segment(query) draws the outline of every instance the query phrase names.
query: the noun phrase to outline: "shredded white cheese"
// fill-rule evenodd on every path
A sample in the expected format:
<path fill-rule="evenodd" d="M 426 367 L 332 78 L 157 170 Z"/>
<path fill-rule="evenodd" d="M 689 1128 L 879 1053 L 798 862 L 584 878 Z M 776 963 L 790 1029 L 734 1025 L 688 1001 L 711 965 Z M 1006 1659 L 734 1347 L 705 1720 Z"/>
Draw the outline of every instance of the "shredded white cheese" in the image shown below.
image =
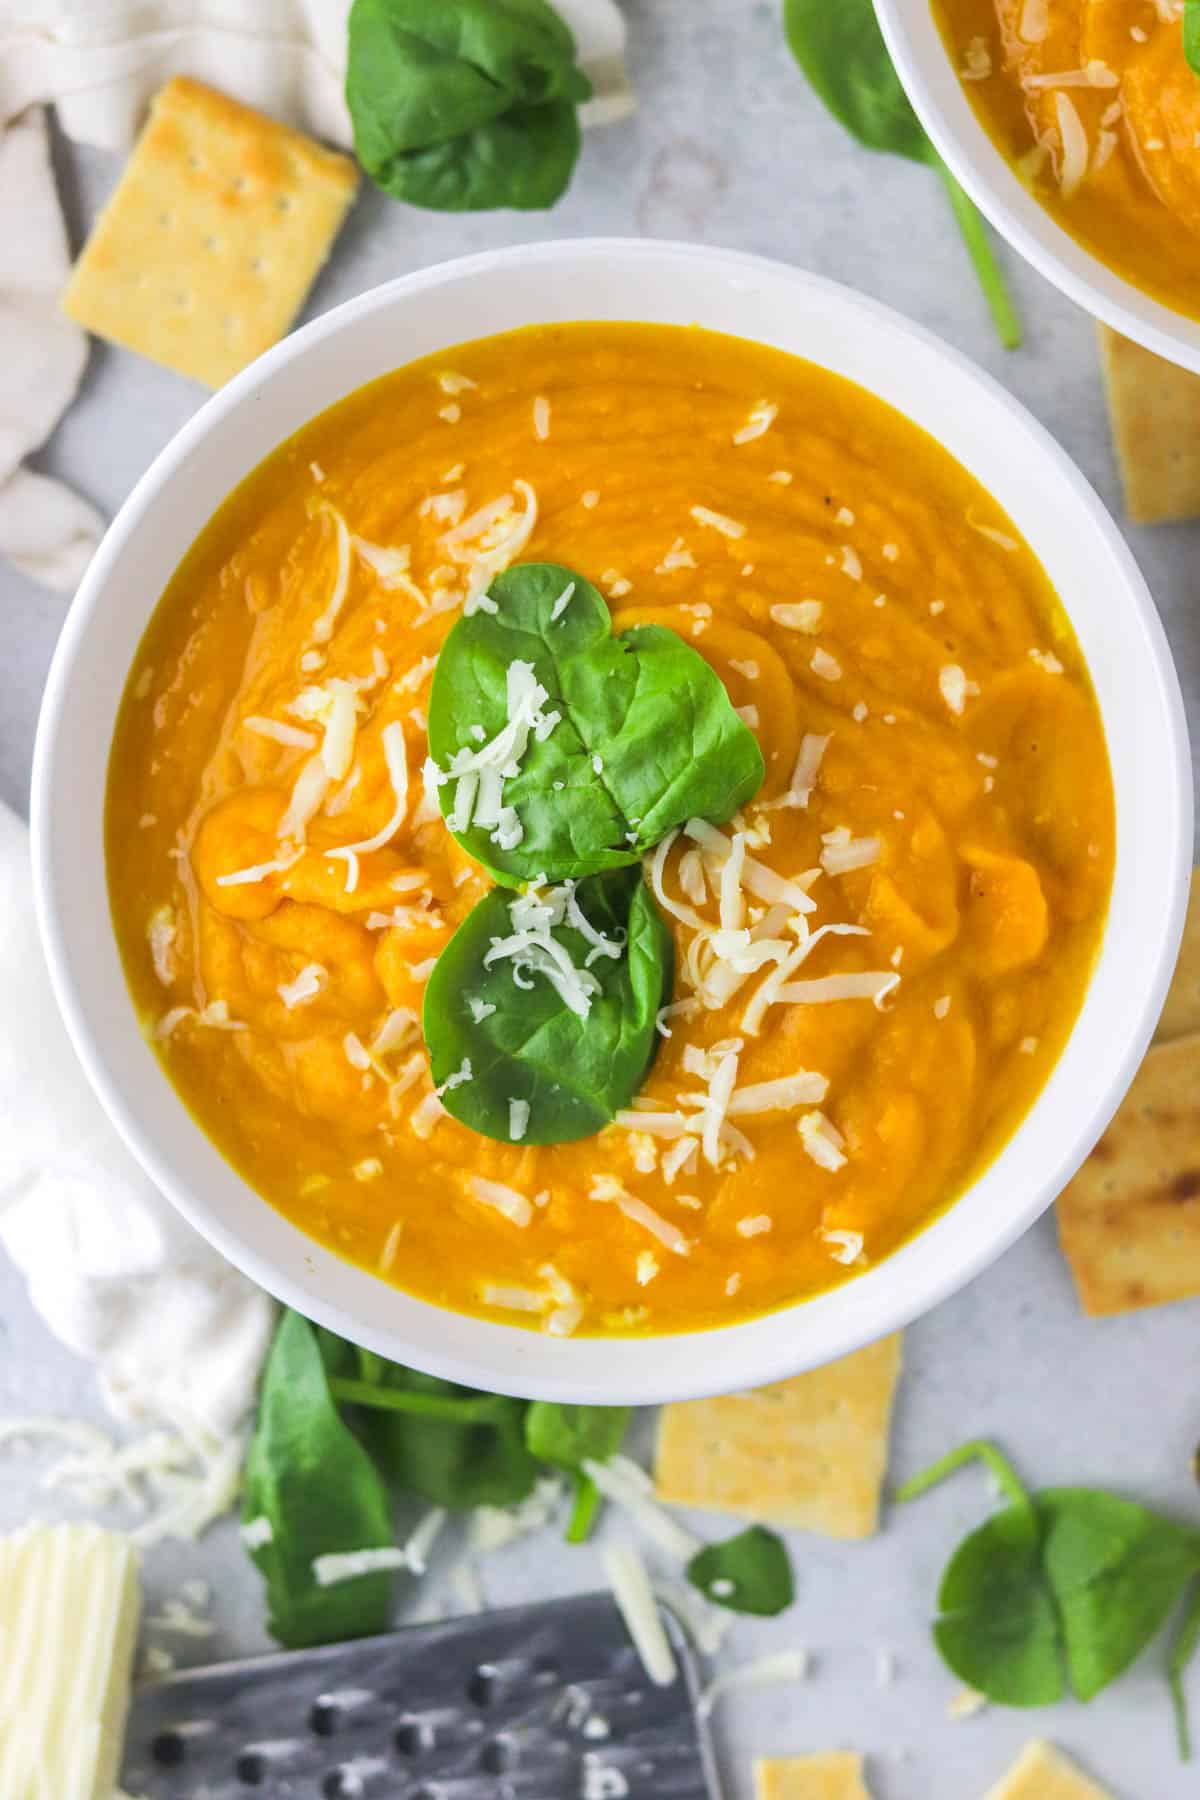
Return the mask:
<path fill-rule="evenodd" d="M 980 690 L 977 684 L 967 678 L 962 668 L 956 664 L 947 664 L 939 670 L 939 689 L 943 699 L 951 712 L 958 716 L 963 715 L 966 698 L 978 695 Z"/>
<path fill-rule="evenodd" d="M 697 505 L 690 509 L 692 518 L 699 524 L 714 530 L 731 539 L 740 539 L 745 535 L 746 529 L 745 525 L 725 515 L 703 506 Z"/>
<path fill-rule="evenodd" d="M 393 721 L 382 728 L 381 743 L 393 796 L 393 808 L 386 823 L 373 835 L 349 845 L 334 847 L 326 853 L 330 856 L 347 861 L 346 890 L 352 893 L 357 885 L 357 857 L 386 847 L 403 824 L 408 808 L 409 779 L 406 744 L 403 727 L 398 721 Z"/>
<path fill-rule="evenodd" d="M 313 733 L 302 728 L 259 715 L 252 715 L 242 720 L 243 728 L 289 748 L 312 749 L 317 741 Z"/>
<path fill-rule="evenodd" d="M 605 1569 L 618 1606 L 648 1676 L 655 1685 L 670 1686 L 677 1677 L 677 1665 L 659 1614 L 644 1563 L 636 1549 L 629 1545 L 606 1547 L 604 1554 Z"/>
<path fill-rule="evenodd" d="M 802 1116 L 798 1123 L 798 1129 L 803 1147 L 813 1162 L 828 1172 L 835 1173 L 845 1166 L 847 1159 L 844 1153 L 845 1140 L 824 1113 L 814 1110 Z"/>
<path fill-rule="evenodd" d="M 676 1226 L 653 1209 L 644 1201 L 629 1193 L 616 1178 L 609 1176 L 595 1176 L 589 1196 L 593 1201 L 613 1203 L 628 1218 L 648 1231 L 667 1249 L 678 1255 L 688 1255 L 692 1247 L 691 1240 Z"/>
<path fill-rule="evenodd" d="M 823 1229 L 820 1234 L 823 1241 L 831 1246 L 831 1255 L 834 1261 L 849 1267 L 859 1260 L 862 1255 L 864 1241 L 863 1234 L 858 1231 L 830 1229 Z"/>
<path fill-rule="evenodd" d="M 810 1659 L 805 1650 L 779 1652 L 739 1665 L 719 1675 L 700 1695 L 697 1709 L 702 1719 L 710 1716 L 717 1701 L 724 1695 L 734 1690 L 802 1681 L 808 1676 Z"/>
<path fill-rule="evenodd" d="M 320 993 L 327 979 L 327 971 L 320 963 L 310 962 L 303 967 L 292 981 L 280 984 L 276 990 L 285 1007 L 290 1011 L 312 1000 Z"/>
<path fill-rule="evenodd" d="M 783 628 L 814 636 L 820 628 L 823 615 L 823 605 L 820 600 L 807 599 L 796 602 L 773 604 L 769 610 L 769 617 Z"/>
<path fill-rule="evenodd" d="M 753 441 L 763 436 L 773 423 L 778 414 L 778 405 L 763 400 L 757 403 L 752 409 L 745 424 L 733 433 L 732 441 L 737 447 Z"/>

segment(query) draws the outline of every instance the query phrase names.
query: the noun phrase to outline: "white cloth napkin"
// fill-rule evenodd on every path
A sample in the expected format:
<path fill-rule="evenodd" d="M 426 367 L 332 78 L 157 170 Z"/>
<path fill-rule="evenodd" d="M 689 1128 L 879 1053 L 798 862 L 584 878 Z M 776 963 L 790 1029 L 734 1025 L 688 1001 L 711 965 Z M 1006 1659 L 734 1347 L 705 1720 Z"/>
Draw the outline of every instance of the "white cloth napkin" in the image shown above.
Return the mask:
<path fill-rule="evenodd" d="M 0 1121 L 0 1241 L 27 1280 L 31 1300 L 49 1327 L 70 1349 L 96 1363 L 107 1400 L 119 1418 L 159 1420 L 179 1428 L 195 1422 L 222 1438 L 235 1427 L 253 1403 L 256 1379 L 272 1331 L 273 1303 L 206 1244 L 163 1198 L 120 1143 L 83 1076 L 57 1012 L 35 925 L 27 827 L 0 804 Z"/>
<path fill-rule="evenodd" d="M 86 356 L 86 337 L 57 311 L 69 261 L 39 107 L 54 102 L 63 131 L 78 142 L 122 152 L 132 147 L 153 93 L 172 75 L 186 73 L 322 139 L 347 147 L 353 139 L 343 94 L 348 0 L 0 0 L 0 553 L 49 586 L 72 591 L 98 540 L 102 522 L 93 508 L 66 487 L 22 468 L 23 460 L 44 441 L 75 393 Z M 580 60 L 596 91 L 581 113 L 584 125 L 610 122 L 633 107 L 624 68 L 625 23 L 613 0 L 555 0 L 576 38 Z"/>
<path fill-rule="evenodd" d="M 45 441 L 76 392 L 88 353 L 85 333 L 62 314 L 57 304 L 69 267 L 69 253 L 50 161 L 45 117 L 35 107 L 7 127 L 0 112 L 0 550 L 37 581 L 72 592 L 98 541 L 104 524 L 95 508 L 62 484 L 22 467 L 25 458 Z"/>

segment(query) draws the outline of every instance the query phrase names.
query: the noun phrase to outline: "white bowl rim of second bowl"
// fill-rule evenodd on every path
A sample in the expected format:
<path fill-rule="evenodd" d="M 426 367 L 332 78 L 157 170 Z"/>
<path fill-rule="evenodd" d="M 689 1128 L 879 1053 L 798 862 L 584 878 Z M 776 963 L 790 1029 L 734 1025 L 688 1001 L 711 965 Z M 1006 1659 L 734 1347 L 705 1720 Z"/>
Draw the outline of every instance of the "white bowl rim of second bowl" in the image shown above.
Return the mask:
<path fill-rule="evenodd" d="M 1025 186 L 975 114 L 940 34 L 929 0 L 874 0 L 877 16 L 896 70 L 924 129 L 945 164 L 1001 236 L 1049 282 L 1088 313 L 1146 349 L 1187 370 L 1200 375 L 1200 320 L 1166 305 L 1117 272 L 1060 225 Z"/>
<path fill-rule="evenodd" d="M 380 1353 L 469 1385 L 528 1396 L 592 1403 L 653 1402 L 757 1385 L 837 1357 L 903 1325 L 976 1275 L 1032 1223 L 1087 1154 L 1136 1070 L 1165 994 L 1182 925 L 1191 855 L 1190 761 L 1180 690 L 1161 625 L 1129 549 L 1083 477 L 1040 424 L 1001 386 L 935 337 L 877 302 L 814 275 L 743 253 L 641 240 L 592 239 L 486 252 L 405 276 L 347 302 L 282 342 L 210 399 L 150 466 L 116 518 L 75 598 L 47 684 L 34 767 L 34 871 L 43 938 L 59 1003 L 81 1061 L 106 1111 L 138 1160 L 197 1229 L 262 1286 L 314 1319 Z M 86 652 L 95 655 L 106 589 L 161 494 L 180 479 L 194 451 L 323 345 L 432 290 L 447 296 L 457 283 L 491 282 L 568 268 L 599 285 L 619 267 L 629 278 L 692 290 L 702 268 L 735 310 L 775 299 L 790 320 L 808 310 L 843 344 L 869 343 L 890 358 L 903 351 L 920 372 L 929 364 L 1023 446 L 1057 484 L 1059 505 L 1072 511 L 1122 599 L 1155 716 L 1150 734 L 1163 758 L 1154 800 L 1165 830 L 1155 881 L 1157 930 L 1143 960 L 1145 983 L 1118 1056 L 1110 1049 L 1102 1088 L 1064 1134 L 1054 1126 L 1055 1101 L 1107 961 L 1103 950 L 1080 1021 L 1032 1112 L 992 1165 L 948 1211 L 862 1277 L 830 1293 L 740 1324 L 670 1337 L 555 1339 L 456 1314 L 415 1299 L 327 1252 L 255 1195 L 193 1124 L 143 1043 L 137 1041 L 179 1117 L 187 1117 L 189 1151 L 200 1170 L 190 1182 L 146 1120 L 153 1102 L 119 1077 L 105 1046 L 111 1038 L 133 1056 L 133 1009 L 125 995 L 126 1021 L 101 1020 L 79 992 L 80 958 L 115 957 L 115 944 L 96 947 L 94 913 L 82 924 L 56 871 L 73 849 L 64 807 L 72 772 L 64 762 L 63 736 Z M 984 1190 L 1002 1196 L 997 1176 L 1037 1119 L 1057 1139 L 1049 1172 L 1024 1169 L 1019 1199 L 1006 1198 L 998 1218 L 969 1203 Z M 248 1225 L 234 1206 L 220 1217 L 197 1191 L 203 1179 L 234 1186 L 258 1210 Z M 196 534 L 189 528 L 173 557 L 176 563 Z M 102 744 L 105 765 L 113 715 L 108 714 Z M 566 317 L 596 318 L 585 303 Z"/>

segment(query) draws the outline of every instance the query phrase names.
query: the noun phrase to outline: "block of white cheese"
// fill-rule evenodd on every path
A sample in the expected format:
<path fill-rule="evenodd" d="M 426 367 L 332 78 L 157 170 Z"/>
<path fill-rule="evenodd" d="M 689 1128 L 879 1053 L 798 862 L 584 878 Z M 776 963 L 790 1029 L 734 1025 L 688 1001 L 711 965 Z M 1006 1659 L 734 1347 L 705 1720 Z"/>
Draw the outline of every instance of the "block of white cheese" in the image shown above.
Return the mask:
<path fill-rule="evenodd" d="M 0 1795 L 3 1800 L 111 1800 L 117 1778 L 130 1692 L 132 1660 L 141 1606 L 136 1552 L 127 1539 L 92 1525 L 34 1526 L 0 1540 Z"/>

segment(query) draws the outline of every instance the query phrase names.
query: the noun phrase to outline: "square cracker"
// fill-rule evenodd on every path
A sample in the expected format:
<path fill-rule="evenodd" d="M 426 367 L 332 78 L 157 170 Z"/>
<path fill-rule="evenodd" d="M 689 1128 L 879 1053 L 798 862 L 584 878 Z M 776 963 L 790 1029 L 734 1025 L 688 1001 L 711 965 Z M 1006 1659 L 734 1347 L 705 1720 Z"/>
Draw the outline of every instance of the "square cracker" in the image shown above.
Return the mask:
<path fill-rule="evenodd" d="M 656 1491 L 664 1501 L 822 1533 L 836 1538 L 862 1538 L 877 1528 L 881 1482 L 885 1471 L 891 1405 L 900 1366 L 901 1338 L 898 1333 L 823 1368 L 746 1393 L 668 1405 L 662 1408 L 656 1458 Z"/>
<path fill-rule="evenodd" d="M 1200 1031 L 1200 869 L 1194 869 L 1192 876 L 1189 906 L 1177 965 L 1155 1036 L 1155 1043 L 1170 1041 L 1182 1036 Z"/>
<path fill-rule="evenodd" d="M 1150 1049 L 1118 1113 L 1095 1149 L 1058 1201 L 1059 1234 L 1085 1310 L 1092 1315 L 1112 1314 L 1200 1294 L 1200 1032 Z"/>
<path fill-rule="evenodd" d="M 754 1766 L 755 1800 L 872 1800 L 862 1776 L 863 1758 L 855 1753 L 829 1753 L 819 1755 L 757 1760 Z"/>
<path fill-rule="evenodd" d="M 178 76 L 158 93 L 140 138 L 70 277 L 62 302 L 65 311 L 82 326 L 214 388 L 219 386 L 287 332 L 357 191 L 358 173 L 353 161 L 193 80 Z"/>
<path fill-rule="evenodd" d="M 1071 1761 L 1049 1743 L 1035 1740 L 1027 1744 L 1019 1759 L 998 1784 L 989 1790 L 984 1800 L 1113 1800 L 1112 1795 L 1085 1776 Z"/>
<path fill-rule="evenodd" d="M 1129 517 L 1136 523 L 1158 523 L 1200 516 L 1200 379 L 1100 325 L 1098 329 L 1111 429 Z"/>

